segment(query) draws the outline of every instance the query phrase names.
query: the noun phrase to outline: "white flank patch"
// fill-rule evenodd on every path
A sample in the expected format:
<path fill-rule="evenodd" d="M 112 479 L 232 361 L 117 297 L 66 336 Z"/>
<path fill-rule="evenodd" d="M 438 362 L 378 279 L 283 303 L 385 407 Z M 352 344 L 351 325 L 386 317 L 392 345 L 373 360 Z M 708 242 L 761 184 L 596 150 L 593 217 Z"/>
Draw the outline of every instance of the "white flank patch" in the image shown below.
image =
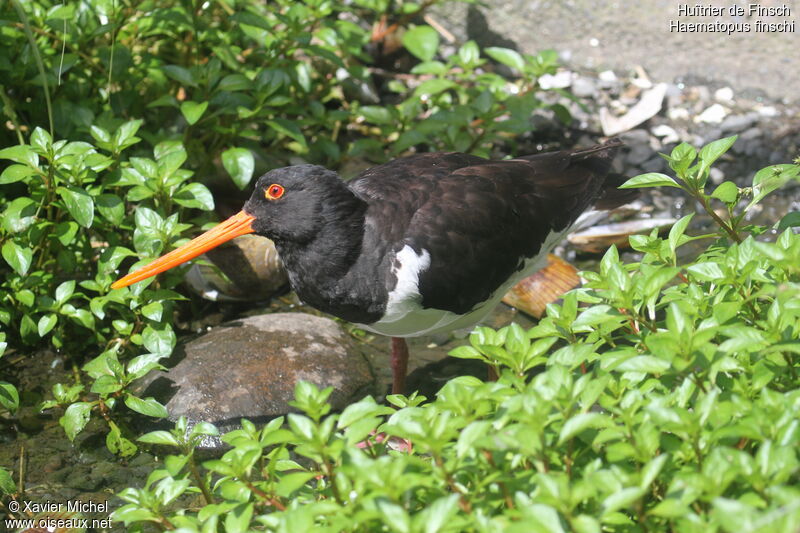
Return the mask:
<path fill-rule="evenodd" d="M 389 294 L 385 314 L 381 321 L 393 322 L 412 312 L 420 308 L 419 275 L 430 266 L 430 255 L 428 251 L 423 249 L 421 253 L 417 254 L 410 245 L 406 245 L 395 255 L 395 262 L 400 264 L 392 266 L 392 272 L 396 277 L 397 281 L 393 290 Z"/>
<path fill-rule="evenodd" d="M 392 268 L 397 278 L 397 285 L 389 294 L 385 315 L 378 322 L 368 325 L 360 325 L 365 329 L 383 335 L 397 337 L 414 337 L 434 334 L 439 332 L 472 327 L 480 322 L 492 311 L 509 289 L 521 280 L 542 268 L 547 262 L 547 255 L 569 233 L 571 227 L 562 232 L 552 232 L 546 239 L 536 256 L 527 260 L 522 268 L 516 272 L 484 302 L 478 305 L 465 315 L 459 315 L 451 312 L 433 308 L 425 309 L 421 308 L 421 296 L 419 292 L 419 274 L 430 266 L 430 254 L 424 249 L 418 256 L 408 244 L 395 256 L 400 264 L 399 268 Z"/>

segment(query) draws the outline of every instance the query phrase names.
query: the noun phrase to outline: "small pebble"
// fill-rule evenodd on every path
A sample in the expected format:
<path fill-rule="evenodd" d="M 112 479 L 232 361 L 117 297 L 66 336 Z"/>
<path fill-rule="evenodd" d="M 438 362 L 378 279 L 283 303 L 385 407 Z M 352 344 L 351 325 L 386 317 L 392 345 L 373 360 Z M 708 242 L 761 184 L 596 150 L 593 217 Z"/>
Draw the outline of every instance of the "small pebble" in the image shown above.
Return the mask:
<path fill-rule="evenodd" d="M 725 107 L 719 104 L 713 104 L 707 108 L 693 120 L 698 123 L 702 122 L 707 123 L 720 123 L 724 119 L 728 112 Z"/>
<path fill-rule="evenodd" d="M 602 71 L 598 76 L 599 80 L 603 81 L 604 82 L 615 82 L 617 81 L 617 77 L 615 73 L 611 70 L 605 70 L 607 71 Z"/>
<path fill-rule="evenodd" d="M 572 82 L 572 73 L 568 71 L 561 71 L 553 75 L 551 74 L 546 74 L 539 77 L 538 82 L 541 88 L 546 90 L 550 89 L 565 88 L 570 86 Z"/>
<path fill-rule="evenodd" d="M 594 81 L 590 78 L 579 76 L 572 81 L 572 86 L 571 91 L 576 97 L 583 98 L 594 96 L 597 90 Z"/>
<path fill-rule="evenodd" d="M 667 115 L 670 120 L 677 121 L 681 120 L 686 121 L 690 119 L 690 114 L 688 110 L 684 108 L 679 107 L 675 107 L 668 110 Z"/>
<path fill-rule="evenodd" d="M 758 114 L 764 117 L 774 117 L 778 115 L 777 109 L 773 106 L 760 106 L 756 108 Z"/>
<path fill-rule="evenodd" d="M 734 93 L 732 88 L 728 87 L 723 87 L 714 92 L 714 96 L 715 100 L 719 102 L 729 104 L 733 102 Z"/>
<path fill-rule="evenodd" d="M 676 130 L 670 126 L 666 124 L 662 124 L 651 128 L 651 134 L 659 138 L 663 144 L 669 144 L 677 142 L 680 140 L 680 137 Z"/>

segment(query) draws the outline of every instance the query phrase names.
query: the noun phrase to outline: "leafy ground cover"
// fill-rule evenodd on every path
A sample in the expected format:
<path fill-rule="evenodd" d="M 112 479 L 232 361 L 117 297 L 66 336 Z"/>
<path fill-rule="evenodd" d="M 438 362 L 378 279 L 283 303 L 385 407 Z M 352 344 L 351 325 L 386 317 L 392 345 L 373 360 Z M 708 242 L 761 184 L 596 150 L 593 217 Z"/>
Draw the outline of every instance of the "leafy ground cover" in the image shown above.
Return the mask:
<path fill-rule="evenodd" d="M 736 140 L 723 138 L 698 150 L 684 143 L 666 157 L 675 176 L 644 174 L 626 185 L 680 187 L 717 223 L 715 232 L 694 236 L 691 216 L 681 219 L 665 238 L 654 233 L 630 239 L 642 259 L 624 264 L 612 247 L 583 287 L 571 293 L 534 328 L 478 329 L 453 356 L 482 359 L 499 371 L 497 383 L 455 378 L 434 398 L 393 396 L 386 406 L 368 398 L 334 414 L 326 401 L 330 391 L 299 383 L 294 404 L 301 411 L 258 428 L 249 422 L 222 438 L 233 448 L 218 460 L 202 461 L 194 453 L 198 437 L 217 431 L 206 424 L 137 436 L 125 422 L 134 413 L 159 417 L 166 413 L 157 401 L 130 393 L 129 385 L 170 353 L 176 341 L 173 318 L 184 310 L 179 270 L 133 289 L 108 290 L 116 274 L 180 244 L 192 228 L 210 222 L 217 184 L 204 177 L 226 173 L 235 187 L 244 188 L 258 171 L 300 160 L 338 167 L 357 157 L 378 161 L 412 150 L 464 150 L 486 155 L 497 145 L 513 150 L 514 136 L 527 131 L 532 110 L 546 108 L 566 120 L 565 108 L 538 88 L 536 78 L 557 68 L 553 52 L 526 57 L 512 50 L 464 44 L 448 57 L 441 56 L 439 34 L 418 17 L 430 5 L 359 0 L 346 8 L 330 1 L 113 3 L 97 0 L 74 4 L 11 1 L 0 5 L 0 92 L 6 127 L 0 129 L 1 244 L 0 352 L 20 354 L 44 344 L 64 351 L 80 371 L 40 407 L 63 410 L 61 425 L 72 440 L 93 416 L 106 421 L 108 448 L 125 457 L 141 446 L 159 445 L 169 450 L 143 487 L 130 487 L 120 495 L 127 503 L 113 515 L 131 531 L 146 529 L 225 530 L 554 531 L 796 531 L 800 526 L 798 444 L 798 281 L 800 216 L 792 212 L 772 227 L 748 225 L 747 211 L 800 173 L 798 164 L 770 166 L 755 175 L 749 188 L 725 182 L 706 193 L 710 167 Z M 394 22 L 405 29 L 398 48 L 413 65 L 410 72 L 393 71 L 385 37 Z M 20 405 L 20 390 L 0 378 L 0 407 L 12 418 Z M 678 259 L 680 246 L 702 238 L 706 252 L 688 262 Z M 17 496 L 18 484 L 0 464 L 0 492 Z M 383 435 L 411 441 L 412 451 L 395 450 Z M 498 63 L 512 69 L 510 80 L 496 73 Z"/>
<path fill-rule="evenodd" d="M 539 324 L 527 332 L 515 324 L 497 331 L 479 327 L 452 356 L 481 359 L 499 371 L 499 381 L 489 384 L 468 376 L 449 381 L 435 398 L 392 396 L 388 407 L 369 397 L 333 415 L 326 401 L 331 391 L 300 382 L 294 405 L 303 412 L 274 420 L 261 429 L 248 422 L 221 438 L 233 448 L 220 458 L 195 467 L 194 446 L 202 434 L 217 434 L 213 425 L 196 425 L 188 435 L 183 421 L 172 431 L 149 432 L 139 440 L 175 449 L 142 488 L 130 488 L 120 495 L 127 503 L 114 516 L 132 527 L 149 522 L 168 528 L 244 531 L 257 526 L 272 531 L 318 530 L 623 532 L 644 531 L 796 531 L 800 524 L 798 388 L 797 355 L 800 351 L 800 236 L 792 231 L 796 213 L 775 224 L 776 238 L 755 239 L 771 228 L 741 226 L 746 210 L 781 184 L 800 175 L 799 165 L 774 166 L 757 173 L 748 189 L 723 182 L 710 195 L 703 191 L 711 165 L 736 139 L 717 140 L 699 151 L 681 144 L 667 158 L 678 179 L 652 174 L 629 179 L 626 187 L 679 186 L 710 210 L 717 199 L 730 211 L 711 235 L 686 235 L 692 215 L 679 220 L 664 239 L 656 233 L 630 239 L 642 256 L 638 263 L 622 263 L 614 247 L 604 255 L 598 272 L 584 272 L 588 282 L 552 306 Z M 683 264 L 677 258 L 678 247 L 696 238 L 711 242 L 698 259 Z M 202 493 L 203 505 L 199 511 L 174 505 L 181 494 Z M 412 450 L 395 450 L 388 437 L 411 440 Z"/>

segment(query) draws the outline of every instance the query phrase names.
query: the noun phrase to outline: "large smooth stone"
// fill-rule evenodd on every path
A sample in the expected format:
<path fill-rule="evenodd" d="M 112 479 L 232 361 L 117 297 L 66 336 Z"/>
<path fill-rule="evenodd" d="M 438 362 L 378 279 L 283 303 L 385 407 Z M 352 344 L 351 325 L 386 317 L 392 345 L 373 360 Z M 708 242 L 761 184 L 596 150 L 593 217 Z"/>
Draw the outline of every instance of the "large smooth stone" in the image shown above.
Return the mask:
<path fill-rule="evenodd" d="M 302 313 L 274 313 L 245 318 L 223 324 L 177 348 L 173 358 L 180 361 L 167 371 L 153 372 L 144 379 L 142 396 L 154 396 L 166 404 L 171 421 L 185 415 L 192 426 L 199 421 L 211 422 L 223 432 L 238 426 L 242 417 L 260 423 L 295 410 L 287 403 L 294 398 L 294 385 L 301 380 L 311 382 L 321 388 L 333 386 L 334 390 L 330 398 L 334 411 L 340 409 L 368 394 L 373 394 L 375 380 L 369 363 L 351 337 L 334 320 Z M 219 444 L 209 439 L 201 446 L 214 448 Z"/>
<path fill-rule="evenodd" d="M 222 246 L 207 251 L 203 257 L 211 262 L 214 266 L 200 262 L 193 264 L 186 275 L 186 280 L 191 288 L 203 297 L 213 301 L 257 301 L 266 300 L 288 284 L 288 278 L 272 240 L 253 234 L 238 237 Z"/>

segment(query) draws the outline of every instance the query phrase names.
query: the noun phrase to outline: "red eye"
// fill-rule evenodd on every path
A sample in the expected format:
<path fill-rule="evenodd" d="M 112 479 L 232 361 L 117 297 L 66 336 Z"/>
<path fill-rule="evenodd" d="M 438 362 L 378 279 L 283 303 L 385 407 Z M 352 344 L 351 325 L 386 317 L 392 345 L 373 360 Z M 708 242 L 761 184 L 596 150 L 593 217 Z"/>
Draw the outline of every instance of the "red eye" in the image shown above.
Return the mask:
<path fill-rule="evenodd" d="M 271 184 L 266 190 L 265 197 L 270 200 L 276 200 L 280 198 L 285 193 L 284 187 L 278 184 Z"/>

